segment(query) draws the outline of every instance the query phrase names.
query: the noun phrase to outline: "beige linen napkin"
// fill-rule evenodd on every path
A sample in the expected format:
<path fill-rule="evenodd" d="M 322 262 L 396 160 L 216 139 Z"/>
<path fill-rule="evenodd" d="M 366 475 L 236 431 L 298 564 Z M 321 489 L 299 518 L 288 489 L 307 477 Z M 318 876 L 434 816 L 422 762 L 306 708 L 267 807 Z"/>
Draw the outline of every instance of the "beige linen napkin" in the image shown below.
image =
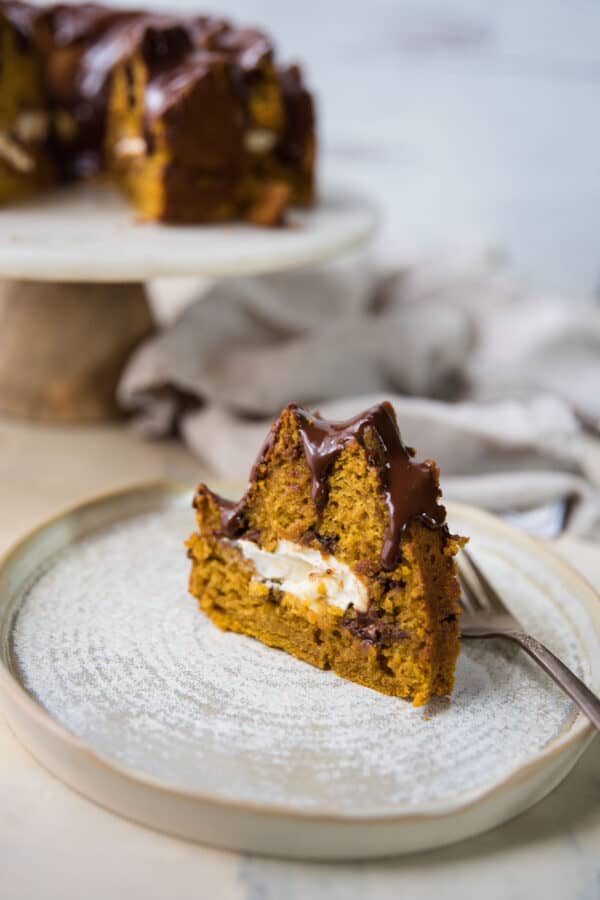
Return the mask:
<path fill-rule="evenodd" d="M 149 435 L 161 435 L 176 427 L 190 447 L 222 477 L 244 478 L 272 418 L 291 400 L 318 406 L 325 415 L 341 419 L 384 397 L 393 399 L 405 440 L 441 463 L 445 495 L 506 513 L 551 506 L 569 530 L 582 534 L 600 532 L 600 494 L 586 480 L 577 449 L 581 422 L 600 423 L 600 309 L 554 298 L 532 297 L 514 284 L 494 256 L 456 262 L 437 258 L 388 275 L 372 272 L 363 260 L 314 270 L 219 282 L 186 308 L 174 322 L 136 351 L 125 372 L 118 392 L 123 407 L 136 413 L 138 426 Z"/>

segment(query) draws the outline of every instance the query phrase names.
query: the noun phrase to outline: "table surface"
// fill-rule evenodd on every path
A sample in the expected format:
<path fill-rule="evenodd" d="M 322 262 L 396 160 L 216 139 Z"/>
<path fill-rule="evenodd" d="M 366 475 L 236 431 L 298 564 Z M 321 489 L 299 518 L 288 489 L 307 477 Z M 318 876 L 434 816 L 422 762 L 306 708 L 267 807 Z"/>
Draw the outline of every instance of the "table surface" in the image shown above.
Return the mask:
<path fill-rule="evenodd" d="M 529 899 L 537 891 L 547 900 L 598 900 L 600 895 L 600 787 L 599 740 L 594 742 L 568 779 L 544 801 L 514 821 L 476 839 L 443 850 L 390 861 L 350 865 L 306 864 L 246 857 L 197 846 L 153 832 L 119 818 L 81 798 L 44 771 L 16 741 L 4 722 L 0 720 L 0 839 L 1 896 L 8 899 L 105 900 L 112 897 L 178 898 L 218 897 L 223 900 L 355 900 L 397 900 L 400 896 L 421 900 L 442 896 L 449 900 L 485 894 L 486 900 Z M 77 427 L 46 427 L 0 418 L 0 550 L 50 514 L 98 493 L 150 479 L 164 478 L 191 483 L 205 477 L 201 465 L 174 442 L 147 443 L 121 426 Z M 559 549 L 596 583 L 600 585 L 600 561 L 596 546 L 572 539 L 561 539 Z M 589 445 L 589 460 L 600 476 L 600 447 Z"/>

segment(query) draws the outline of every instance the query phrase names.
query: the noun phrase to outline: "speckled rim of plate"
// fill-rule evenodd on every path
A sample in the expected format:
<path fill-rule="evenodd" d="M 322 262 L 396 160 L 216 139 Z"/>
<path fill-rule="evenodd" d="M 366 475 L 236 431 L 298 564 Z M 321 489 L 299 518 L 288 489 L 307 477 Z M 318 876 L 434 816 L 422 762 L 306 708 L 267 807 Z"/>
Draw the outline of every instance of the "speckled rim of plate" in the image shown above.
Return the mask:
<path fill-rule="evenodd" d="M 43 561 L 93 531 L 137 515 L 184 505 L 191 496 L 190 488 L 160 481 L 102 495 L 51 518 L 21 539 L 0 560 L 0 705 L 14 734 L 41 764 L 62 781 L 96 803 L 134 821 L 177 836 L 226 849 L 299 859 L 366 859 L 407 853 L 451 844 L 490 829 L 521 813 L 543 798 L 564 779 L 595 735 L 594 727 L 580 714 L 540 752 L 492 787 L 469 792 L 458 801 L 438 801 L 420 809 L 382 815 L 294 811 L 271 804 L 254 804 L 174 788 L 130 769 L 93 750 L 50 716 L 17 679 L 10 657 L 10 633 L 23 591 Z M 591 585 L 551 550 L 488 513 L 462 504 L 448 503 L 450 519 L 454 511 L 528 549 L 555 571 L 584 605 L 600 638 L 600 597 Z M 594 687 L 599 690 L 600 671 L 594 671 Z"/>

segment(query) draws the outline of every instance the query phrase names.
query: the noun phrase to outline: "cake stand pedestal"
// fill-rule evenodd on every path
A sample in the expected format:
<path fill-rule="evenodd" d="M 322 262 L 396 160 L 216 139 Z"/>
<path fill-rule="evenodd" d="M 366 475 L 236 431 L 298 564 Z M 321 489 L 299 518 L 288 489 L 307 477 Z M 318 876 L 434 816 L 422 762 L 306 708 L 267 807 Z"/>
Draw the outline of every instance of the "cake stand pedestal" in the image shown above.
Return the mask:
<path fill-rule="evenodd" d="M 115 389 L 124 364 L 134 347 L 151 333 L 153 321 L 144 286 L 149 279 L 182 276 L 220 278 L 273 272 L 319 263 L 365 243 L 374 232 L 377 217 L 369 203 L 342 190 L 326 191 L 315 210 L 290 212 L 287 228 L 263 229 L 238 224 L 178 227 L 136 222 L 131 208 L 111 188 L 96 184 L 86 184 L 47 194 L 19 207 L 0 209 L 0 411 L 33 419 L 60 422 L 88 422 L 116 416 Z"/>
<path fill-rule="evenodd" d="M 92 422 L 117 415 L 115 388 L 125 362 L 135 346 L 152 332 L 153 320 L 143 285 L 137 283 L 123 284 L 0 281 L 0 411 L 17 416 L 56 422 Z"/>

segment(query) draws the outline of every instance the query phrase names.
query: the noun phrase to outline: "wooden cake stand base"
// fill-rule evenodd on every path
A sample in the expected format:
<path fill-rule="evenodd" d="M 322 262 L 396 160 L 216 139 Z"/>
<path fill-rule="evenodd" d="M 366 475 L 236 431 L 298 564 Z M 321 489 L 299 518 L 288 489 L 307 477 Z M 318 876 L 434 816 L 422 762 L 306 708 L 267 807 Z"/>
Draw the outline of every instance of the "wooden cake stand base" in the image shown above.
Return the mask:
<path fill-rule="evenodd" d="M 118 415 L 115 393 L 119 377 L 127 359 L 137 344 L 153 331 L 153 321 L 144 286 L 139 283 L 34 282 L 22 281 L 0 281 L 0 412 L 50 422 L 93 422 Z"/>

